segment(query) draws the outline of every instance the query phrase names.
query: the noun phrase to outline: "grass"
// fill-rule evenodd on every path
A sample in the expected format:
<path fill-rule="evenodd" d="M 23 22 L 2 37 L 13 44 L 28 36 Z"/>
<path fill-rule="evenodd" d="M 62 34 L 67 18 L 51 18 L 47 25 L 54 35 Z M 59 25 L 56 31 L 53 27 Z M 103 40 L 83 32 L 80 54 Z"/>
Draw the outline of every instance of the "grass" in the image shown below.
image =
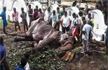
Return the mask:
<path fill-rule="evenodd" d="M 0 18 L 0 29 L 2 26 L 2 20 Z M 8 25 L 13 25 L 13 23 L 7 21 Z"/>

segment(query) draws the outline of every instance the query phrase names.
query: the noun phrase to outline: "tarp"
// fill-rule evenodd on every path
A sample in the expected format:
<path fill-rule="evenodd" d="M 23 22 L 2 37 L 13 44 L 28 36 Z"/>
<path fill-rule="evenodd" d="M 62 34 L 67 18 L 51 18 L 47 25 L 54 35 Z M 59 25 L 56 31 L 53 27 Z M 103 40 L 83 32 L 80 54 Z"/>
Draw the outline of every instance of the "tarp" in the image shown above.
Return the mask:
<path fill-rule="evenodd" d="M 17 8 L 16 9 L 19 14 L 19 19 L 18 17 L 20 23 L 22 20 L 20 16 L 20 15 L 22 12 L 21 13 L 21 8 L 24 8 L 24 11 L 27 13 L 27 8 L 25 3 L 24 0 L 5 0 L 4 3 L 4 5 L 7 9 L 6 13 L 6 17 L 8 20 L 10 16 L 10 20 L 13 20 L 12 16 L 13 10 L 13 8 Z M 29 19 L 27 14 L 27 20 L 29 23 L 29 21 L 28 18 Z M 0 11 L 2 10 L 1 8 Z M 0 1 L 0 3 L 1 3 L 1 2 Z"/>
<path fill-rule="evenodd" d="M 88 12 L 91 13 L 92 17 L 94 20 L 94 24 L 93 33 L 94 31 L 93 35 L 93 39 L 98 40 L 96 41 L 101 41 L 102 39 L 102 37 L 105 33 L 107 26 L 105 24 L 104 18 L 104 14 L 99 10 L 92 10 Z"/>
<path fill-rule="evenodd" d="M 39 9 L 42 9 L 42 4 L 38 1 L 34 1 L 29 3 L 31 5 L 32 9 L 35 9 L 37 5 Z"/>

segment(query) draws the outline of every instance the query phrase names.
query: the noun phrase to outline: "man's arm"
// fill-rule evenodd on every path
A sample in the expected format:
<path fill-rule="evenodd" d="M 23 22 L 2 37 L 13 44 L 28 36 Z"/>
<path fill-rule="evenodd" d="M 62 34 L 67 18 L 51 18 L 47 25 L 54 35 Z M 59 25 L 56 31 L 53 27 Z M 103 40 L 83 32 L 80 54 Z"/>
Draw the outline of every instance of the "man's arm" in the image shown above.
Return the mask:
<path fill-rule="evenodd" d="M 5 60 L 6 56 L 6 49 L 4 49 L 2 54 L 3 56 L 2 61 L 1 59 L 0 64 Z"/>

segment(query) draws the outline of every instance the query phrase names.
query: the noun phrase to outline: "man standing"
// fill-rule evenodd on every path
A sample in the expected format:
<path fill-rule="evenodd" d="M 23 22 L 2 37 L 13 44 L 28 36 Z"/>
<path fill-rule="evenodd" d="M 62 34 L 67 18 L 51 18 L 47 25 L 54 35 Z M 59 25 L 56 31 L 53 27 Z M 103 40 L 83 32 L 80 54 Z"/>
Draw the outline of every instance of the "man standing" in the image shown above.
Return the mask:
<path fill-rule="evenodd" d="M 20 32 L 20 26 L 18 20 L 18 12 L 16 12 L 16 8 L 14 8 L 13 11 L 14 11 L 13 16 L 15 24 L 15 31 L 17 31 L 17 25 L 18 27 Z"/>
<path fill-rule="evenodd" d="M 105 42 L 106 46 L 106 55 L 108 55 L 108 20 L 107 18 L 106 25 L 107 23 L 107 28 L 105 34 L 106 32 L 106 38 Z"/>
<path fill-rule="evenodd" d="M 28 31 L 27 19 L 26 21 L 27 15 L 24 11 L 24 8 L 21 8 L 22 14 L 20 15 L 22 19 L 22 22 L 24 27 L 24 31 L 25 31 L 25 27 Z"/>
<path fill-rule="evenodd" d="M 89 44 L 88 46 L 89 41 L 90 37 L 89 39 L 90 36 L 89 36 L 92 30 L 92 26 L 91 26 L 88 24 L 86 24 L 86 21 L 83 21 L 84 25 L 82 31 L 82 41 L 84 49 L 84 51 L 85 53 L 89 51 Z"/>
<path fill-rule="evenodd" d="M 3 9 L 0 15 L 2 17 L 2 21 L 3 29 L 4 34 L 8 34 L 6 32 L 6 27 L 8 24 L 6 18 L 6 7 L 3 7 Z"/>
<path fill-rule="evenodd" d="M 62 30 L 64 34 L 66 30 L 68 32 L 70 29 L 71 20 L 70 19 L 67 15 L 67 12 L 63 13 L 66 14 L 62 16 L 60 20 L 64 23 L 60 23 L 62 24 Z"/>
<path fill-rule="evenodd" d="M 93 28 L 94 24 L 94 20 L 92 18 L 90 12 L 88 15 L 88 24 L 92 26 Z"/>
<path fill-rule="evenodd" d="M 32 18 L 33 10 L 31 9 L 31 5 L 29 5 L 28 13 L 30 22 L 29 24 L 29 28 L 31 26 Z"/>
<path fill-rule="evenodd" d="M 3 46 L 3 38 L 2 37 L 0 37 L 0 70 L 4 70 L 3 68 L 5 68 L 5 70 L 9 70 L 9 66 L 8 67 L 7 58 L 6 58 L 6 48 Z M 4 66 L 4 67 L 3 67 Z"/>
<path fill-rule="evenodd" d="M 57 19 L 56 28 L 59 32 L 60 28 L 59 29 L 60 26 L 60 17 L 61 19 L 60 10 L 58 6 L 57 9 Z"/>

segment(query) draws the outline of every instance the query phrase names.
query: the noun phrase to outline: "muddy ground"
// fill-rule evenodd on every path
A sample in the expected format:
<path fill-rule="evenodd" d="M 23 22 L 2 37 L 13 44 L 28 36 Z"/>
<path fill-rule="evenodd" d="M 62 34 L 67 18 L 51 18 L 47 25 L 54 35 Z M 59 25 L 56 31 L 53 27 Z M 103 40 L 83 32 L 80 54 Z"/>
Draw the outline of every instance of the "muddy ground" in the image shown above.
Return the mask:
<path fill-rule="evenodd" d="M 75 48 L 71 50 L 71 51 L 75 50 L 76 52 L 76 53 L 73 60 L 70 62 L 65 62 L 61 61 L 60 56 L 59 54 L 59 56 L 55 56 L 54 50 L 58 47 L 60 46 L 54 45 L 46 46 L 46 48 L 44 48 L 41 50 L 37 52 L 33 51 L 32 41 L 28 41 L 14 42 L 14 38 L 16 35 L 15 36 L 14 26 L 12 25 L 10 26 L 8 26 L 7 31 L 10 34 L 8 35 L 3 35 L 2 28 L 0 28 L 0 35 L 2 35 L 4 39 L 4 44 L 7 50 L 7 56 L 9 64 L 11 70 L 14 70 L 17 65 L 20 64 L 20 60 L 24 53 L 28 52 L 30 55 L 30 63 L 29 61 L 31 69 L 34 68 L 37 70 L 108 70 L 108 56 L 105 55 L 105 47 L 103 46 L 101 47 L 97 44 L 92 44 L 91 42 L 90 48 L 92 51 L 89 55 L 85 55 L 80 53 L 80 52 L 82 49 L 81 45 L 75 46 Z"/>

